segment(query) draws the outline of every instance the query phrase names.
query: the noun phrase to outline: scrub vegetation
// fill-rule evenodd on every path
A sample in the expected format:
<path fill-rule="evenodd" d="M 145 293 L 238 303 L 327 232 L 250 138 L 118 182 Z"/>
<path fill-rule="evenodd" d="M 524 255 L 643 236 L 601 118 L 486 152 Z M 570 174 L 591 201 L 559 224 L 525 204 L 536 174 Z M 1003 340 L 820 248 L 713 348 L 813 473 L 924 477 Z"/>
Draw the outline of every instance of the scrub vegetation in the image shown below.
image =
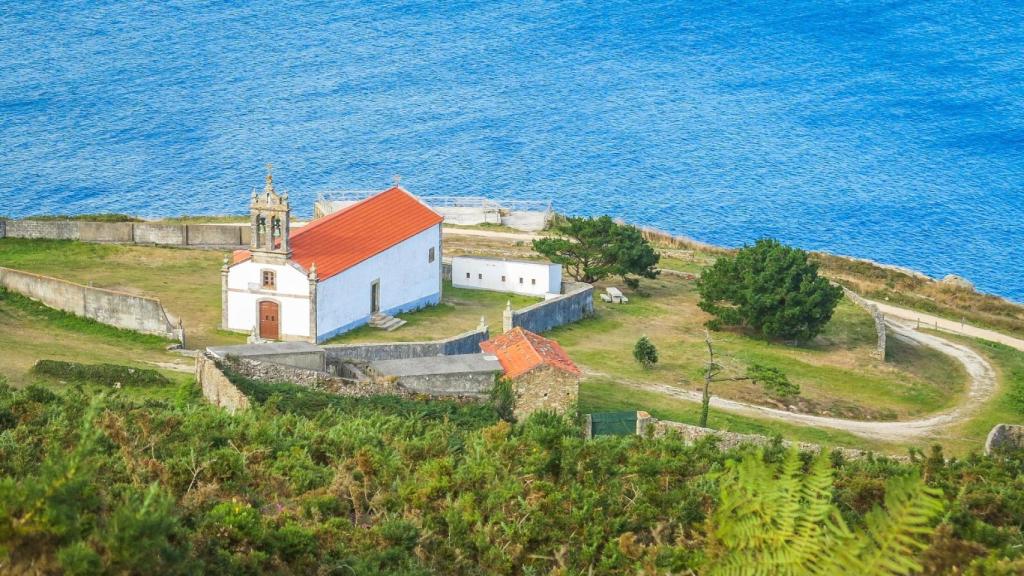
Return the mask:
<path fill-rule="evenodd" d="M 488 406 L 349 398 L 343 406 L 317 406 L 310 412 L 286 402 L 288 384 L 271 385 L 249 411 L 233 415 L 199 402 L 194 384 L 184 384 L 168 399 L 137 397 L 137 388 L 103 393 L 76 386 L 0 388 L 0 572 L 198 574 L 572 574 L 749 573 L 749 559 L 793 560 L 782 573 L 807 574 L 806 559 L 841 557 L 876 574 L 901 574 L 919 567 L 930 573 L 1012 574 L 1021 569 L 1023 508 L 1020 502 L 1022 460 L 1013 456 L 945 461 L 938 453 L 901 462 L 880 458 L 848 461 L 839 456 L 799 457 L 778 447 L 721 451 L 706 441 L 688 446 L 673 438 L 607 437 L 585 442 L 572 422 L 541 412 L 516 425 L 505 422 Z"/>

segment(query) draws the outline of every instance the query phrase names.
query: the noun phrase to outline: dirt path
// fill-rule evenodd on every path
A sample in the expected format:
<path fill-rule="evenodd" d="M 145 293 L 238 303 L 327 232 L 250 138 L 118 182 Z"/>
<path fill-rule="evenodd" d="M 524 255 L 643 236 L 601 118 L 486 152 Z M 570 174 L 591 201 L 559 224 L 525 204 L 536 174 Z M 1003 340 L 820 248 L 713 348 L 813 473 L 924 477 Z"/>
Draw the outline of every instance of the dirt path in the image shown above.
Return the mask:
<path fill-rule="evenodd" d="M 903 320 L 915 324 L 919 323 L 923 327 L 927 327 L 1001 343 L 1019 350 L 1024 351 L 1024 340 L 991 330 L 980 328 L 970 325 L 937 317 L 933 315 L 897 307 L 879 301 L 870 301 L 875 304 L 886 317 Z"/>
<path fill-rule="evenodd" d="M 996 377 L 992 366 L 981 356 L 969 348 L 932 335 L 918 332 L 913 326 L 897 320 L 886 320 L 892 335 L 935 349 L 954 358 L 963 364 L 969 377 L 968 389 L 957 406 L 926 418 L 903 421 L 886 422 L 860 421 L 795 413 L 784 410 L 740 402 L 712 396 L 711 407 L 749 416 L 777 419 L 792 423 L 837 429 L 861 436 L 886 441 L 906 441 L 936 435 L 942 428 L 970 417 L 996 390 Z M 701 402 L 700 392 L 680 389 L 669 385 L 657 384 L 632 384 L 637 387 L 685 400 Z"/>
<path fill-rule="evenodd" d="M 516 241 L 521 240 L 526 241 L 543 238 L 541 235 L 526 233 L 503 232 L 478 229 L 470 229 L 447 227 L 443 227 L 441 232 L 445 235 L 454 235 L 473 236 L 495 238 L 512 240 Z"/>

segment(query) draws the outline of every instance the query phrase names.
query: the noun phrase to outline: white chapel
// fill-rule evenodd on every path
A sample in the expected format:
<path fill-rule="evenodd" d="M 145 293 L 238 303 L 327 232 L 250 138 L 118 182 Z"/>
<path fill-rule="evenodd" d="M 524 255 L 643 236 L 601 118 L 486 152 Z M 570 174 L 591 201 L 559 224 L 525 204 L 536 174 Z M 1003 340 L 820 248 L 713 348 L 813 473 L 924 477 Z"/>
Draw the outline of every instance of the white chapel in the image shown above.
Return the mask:
<path fill-rule="evenodd" d="M 320 342 L 369 322 L 376 315 L 394 315 L 441 302 L 441 216 L 401 187 L 396 185 L 339 211 L 292 230 L 288 194 L 275 191 L 272 175 L 268 173 L 263 192 L 253 192 L 250 208 L 251 241 L 249 250 L 236 250 L 231 261 L 222 268 L 222 328 L 249 333 L 263 340 L 278 340 Z"/>

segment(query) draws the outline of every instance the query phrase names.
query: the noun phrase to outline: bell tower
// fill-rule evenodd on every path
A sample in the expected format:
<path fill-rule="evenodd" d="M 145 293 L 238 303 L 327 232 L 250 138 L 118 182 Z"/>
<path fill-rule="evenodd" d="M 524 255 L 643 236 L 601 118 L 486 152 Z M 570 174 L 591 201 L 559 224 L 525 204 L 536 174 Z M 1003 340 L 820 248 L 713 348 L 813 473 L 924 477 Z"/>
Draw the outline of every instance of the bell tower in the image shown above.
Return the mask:
<path fill-rule="evenodd" d="M 290 256 L 289 240 L 290 220 L 290 209 L 287 193 L 278 194 L 273 186 L 272 165 L 268 164 L 263 192 L 253 191 L 250 205 L 251 227 L 251 239 L 250 248 L 254 262 L 284 264 Z"/>

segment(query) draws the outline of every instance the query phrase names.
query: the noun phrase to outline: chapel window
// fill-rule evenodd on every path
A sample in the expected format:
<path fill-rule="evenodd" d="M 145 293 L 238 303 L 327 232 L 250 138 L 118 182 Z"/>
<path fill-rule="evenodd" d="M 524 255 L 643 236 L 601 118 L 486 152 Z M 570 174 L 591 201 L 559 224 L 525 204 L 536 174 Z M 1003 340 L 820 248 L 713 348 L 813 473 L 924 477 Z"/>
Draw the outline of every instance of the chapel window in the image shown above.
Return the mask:
<path fill-rule="evenodd" d="M 435 247 L 430 247 L 428 253 L 428 263 L 433 263 L 435 260 Z"/>
<path fill-rule="evenodd" d="M 262 288 L 271 289 L 276 289 L 276 272 L 269 270 L 263 270 L 261 276 L 261 284 Z"/>

